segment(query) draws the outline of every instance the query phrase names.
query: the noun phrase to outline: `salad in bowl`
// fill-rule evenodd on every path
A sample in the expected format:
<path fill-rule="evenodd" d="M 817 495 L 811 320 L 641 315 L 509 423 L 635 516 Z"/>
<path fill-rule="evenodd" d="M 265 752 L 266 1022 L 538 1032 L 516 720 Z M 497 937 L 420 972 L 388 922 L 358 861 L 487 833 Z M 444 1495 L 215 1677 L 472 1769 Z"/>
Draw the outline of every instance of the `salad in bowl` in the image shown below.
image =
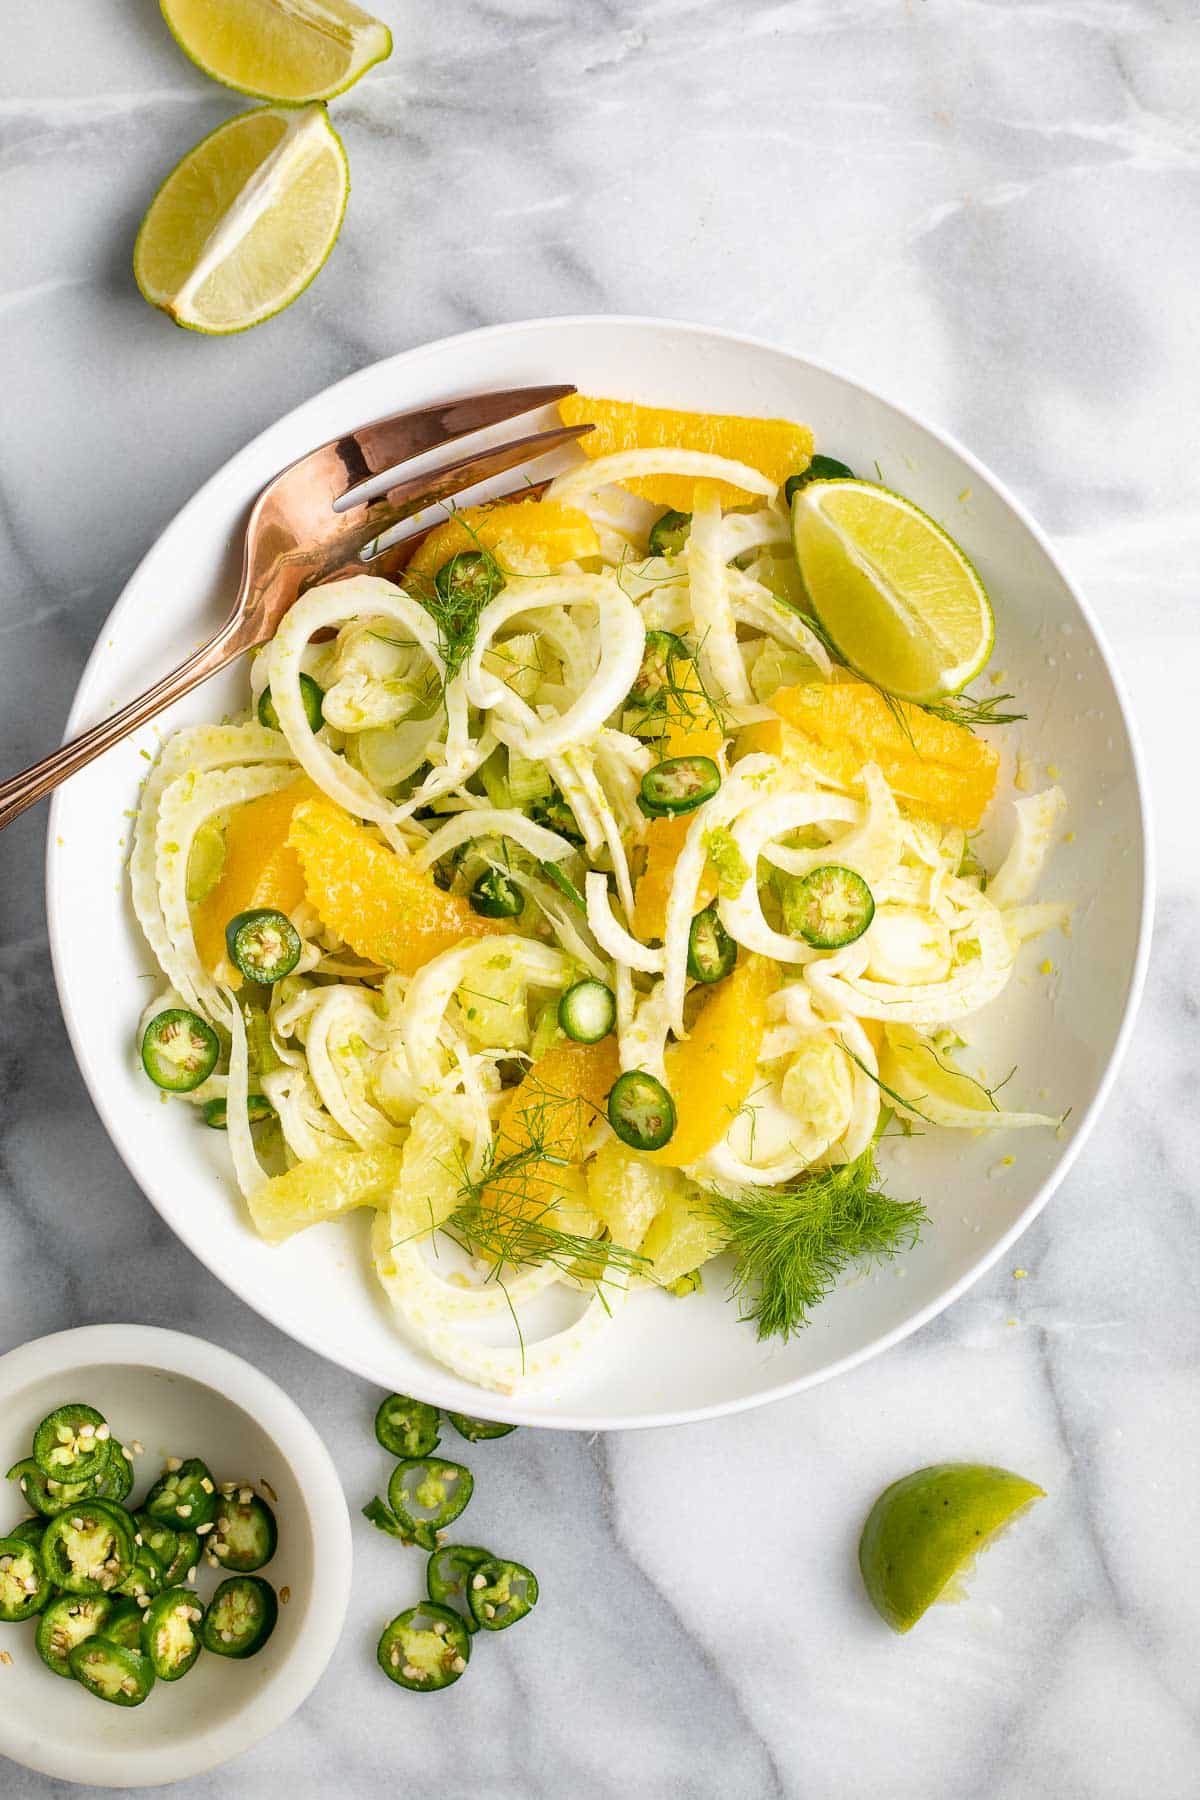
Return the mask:
<path fill-rule="evenodd" d="M 1070 923 L 1067 906 L 1036 893 L 1066 805 L 1062 790 L 1001 792 L 999 754 L 983 729 L 1016 717 L 994 683 L 977 699 L 996 633 L 989 599 L 963 551 L 910 502 L 818 448 L 802 423 L 679 412 L 574 394 L 561 408 L 568 423 L 592 423 L 581 457 L 543 489 L 446 514 L 413 540 L 396 579 L 354 575 L 306 592 L 250 666 L 245 714 L 168 737 L 143 786 L 129 863 L 133 907 L 164 979 L 137 1029 L 145 1075 L 224 1133 L 251 1225 L 272 1243 L 361 1207 L 373 1209 L 373 1267 L 405 1338 L 462 1378 L 505 1395 L 550 1380 L 619 1329 L 626 1306 L 684 1303 L 707 1280 L 722 1283 L 759 1336 L 786 1338 L 856 1262 L 904 1252 L 926 1221 L 919 1201 L 890 1199 L 875 1166 L 883 1135 L 1059 1128 L 1062 1114 L 1027 1109 L 983 1080 L 970 1051 L 970 1020 L 1007 988 L 1027 942 Z M 1008 852 L 985 868 L 974 839 L 991 808 L 1011 820 Z"/>

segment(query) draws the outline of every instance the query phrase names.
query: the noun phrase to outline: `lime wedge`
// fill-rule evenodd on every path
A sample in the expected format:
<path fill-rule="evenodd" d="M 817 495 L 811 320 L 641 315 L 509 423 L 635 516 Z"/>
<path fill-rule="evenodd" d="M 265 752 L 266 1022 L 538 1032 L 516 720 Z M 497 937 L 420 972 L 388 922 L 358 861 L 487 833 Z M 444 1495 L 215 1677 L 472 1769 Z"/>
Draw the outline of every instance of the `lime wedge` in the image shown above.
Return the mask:
<path fill-rule="evenodd" d="M 811 604 L 838 652 L 851 667 L 891 695 L 924 703 L 961 690 L 986 666 L 994 639 L 994 619 L 988 596 L 974 568 L 954 541 L 913 503 L 881 487 L 857 480 L 818 481 L 800 488 L 793 500 L 792 527 L 797 559 Z"/>
<path fill-rule="evenodd" d="M 207 75 L 230 87 L 260 98 L 297 105 L 326 99 L 346 91 L 367 69 L 391 55 L 393 37 L 385 25 L 347 0 L 160 0 L 162 14 L 181 48 Z"/>
<path fill-rule="evenodd" d="M 262 108 L 231 118 L 193 148 L 164 180 L 143 221 L 134 248 L 133 270 L 142 295 L 183 327 L 219 335 L 244 330 L 269 318 L 293 302 L 324 265 L 338 236 L 350 187 L 346 153 L 321 104 L 297 110 Z"/>
<path fill-rule="evenodd" d="M 922 1468 L 892 1484 L 878 1497 L 864 1525 L 859 1547 L 859 1565 L 868 1596 L 885 1621 L 898 1633 L 907 1633 L 935 1600 L 962 1598 L 961 1584 L 979 1552 L 1045 1492 L 1038 1485 L 1001 1468 L 985 1465 L 950 1463 Z"/>

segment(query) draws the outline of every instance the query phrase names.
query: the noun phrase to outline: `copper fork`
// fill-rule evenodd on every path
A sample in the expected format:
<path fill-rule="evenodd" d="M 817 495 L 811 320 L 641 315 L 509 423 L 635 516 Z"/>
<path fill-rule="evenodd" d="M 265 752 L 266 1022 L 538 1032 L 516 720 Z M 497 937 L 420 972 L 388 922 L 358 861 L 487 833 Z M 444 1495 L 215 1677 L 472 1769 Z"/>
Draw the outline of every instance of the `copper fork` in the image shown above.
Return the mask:
<path fill-rule="evenodd" d="M 554 428 L 480 450 L 397 483 L 377 498 L 334 510 L 348 493 L 409 460 L 488 427 L 552 403 L 575 391 L 571 385 L 548 385 L 488 393 L 400 413 L 361 427 L 317 448 L 275 476 L 254 502 L 247 525 L 240 585 L 231 612 L 213 638 L 150 689 L 99 724 L 0 786 L 0 830 L 67 778 L 244 653 L 270 640 L 290 607 L 307 588 L 341 574 L 382 572 L 395 566 L 395 548 L 363 556 L 389 528 L 432 505 L 561 446 L 593 429 L 590 425 Z"/>

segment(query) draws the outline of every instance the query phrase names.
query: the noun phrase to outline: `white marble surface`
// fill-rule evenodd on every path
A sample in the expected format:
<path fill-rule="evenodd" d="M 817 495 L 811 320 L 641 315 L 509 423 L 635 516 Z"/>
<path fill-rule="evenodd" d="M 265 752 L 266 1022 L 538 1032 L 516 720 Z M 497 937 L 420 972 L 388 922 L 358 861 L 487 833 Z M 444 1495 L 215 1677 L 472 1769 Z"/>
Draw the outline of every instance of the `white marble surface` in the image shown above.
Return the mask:
<path fill-rule="evenodd" d="M 419 1562 L 358 1522 L 355 1594 L 342 1651 L 299 1718 L 239 1763 L 176 1790 L 210 1800 L 273 1793 L 354 1799 L 410 1788 L 452 1799 L 632 1795 L 911 1800 L 1172 1800 L 1200 1792 L 1200 1425 L 1195 1045 L 1200 877 L 1192 734 L 1200 693 L 1196 424 L 1200 27 L 1188 0 L 605 0 L 378 1 L 398 37 L 393 61 L 335 106 L 355 177 L 347 229 L 319 284 L 287 315 L 242 339 L 216 343 L 177 333 L 139 301 L 128 272 L 133 232 L 151 191 L 176 156 L 238 103 L 197 76 L 170 43 L 152 0 L 5 0 L 0 104 L 0 768 L 21 766 L 53 742 L 97 626 L 137 560 L 183 499 L 237 446 L 299 398 L 382 354 L 479 322 L 574 310 L 648 311 L 748 329 L 837 362 L 957 432 L 1028 500 L 1093 598 L 1132 689 L 1149 752 L 1161 838 L 1161 905 L 1150 988 L 1128 1066 L 1085 1156 L 1009 1266 L 888 1357 L 796 1401 L 707 1427 L 591 1440 L 530 1432 L 479 1450 L 472 1533 L 524 1552 L 544 1579 L 537 1619 L 485 1650 L 455 1693 L 426 1703 L 384 1690 L 370 1663 L 379 1617 L 416 1597 Z M 206 1333 L 261 1363 L 310 1409 L 360 1502 L 381 1475 L 369 1428 L 374 1393 L 281 1337 L 216 1284 L 169 1235 L 118 1164 L 75 1073 L 48 969 L 41 877 L 44 816 L 32 815 L 0 841 L 0 1349 L 69 1324 L 128 1317 Z M 852 1552 L 859 1521 L 880 1485 L 922 1461 L 981 1457 L 1041 1479 L 1051 1498 L 981 1566 L 970 1607 L 938 1610 L 908 1641 L 891 1638 L 860 1596 Z M 67 1790 L 2 1764 L 0 1792 L 28 1800 Z"/>

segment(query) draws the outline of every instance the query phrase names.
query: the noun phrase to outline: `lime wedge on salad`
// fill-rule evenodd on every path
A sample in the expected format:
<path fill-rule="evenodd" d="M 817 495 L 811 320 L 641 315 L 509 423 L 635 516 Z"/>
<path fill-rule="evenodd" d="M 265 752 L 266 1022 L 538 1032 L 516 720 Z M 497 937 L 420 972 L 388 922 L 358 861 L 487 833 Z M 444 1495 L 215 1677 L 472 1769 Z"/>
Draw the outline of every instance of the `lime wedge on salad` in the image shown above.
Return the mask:
<path fill-rule="evenodd" d="M 230 87 L 260 98 L 297 105 L 330 98 L 347 90 L 367 69 L 391 55 L 393 37 L 385 25 L 347 0 L 160 0 L 163 16 L 181 48 L 207 75 Z"/>
<path fill-rule="evenodd" d="M 811 605 L 840 656 L 860 674 L 897 698 L 927 703 L 961 690 L 985 668 L 994 642 L 994 617 L 984 586 L 964 553 L 935 522 L 908 500 L 884 488 L 856 480 L 815 481 L 800 488 L 793 498 L 792 527 L 797 559 Z"/>
<path fill-rule="evenodd" d="M 344 149 L 321 104 L 298 109 L 259 108 L 228 120 L 192 149 L 165 179 L 143 220 L 134 249 L 134 274 L 143 296 L 181 326 L 204 333 L 223 334 L 242 331 L 269 318 L 294 301 L 324 265 L 338 236 L 349 191 L 349 171 Z"/>
<path fill-rule="evenodd" d="M 992 1466 L 949 1462 L 922 1468 L 890 1485 L 877 1499 L 864 1525 L 859 1547 L 859 1565 L 868 1596 L 885 1621 L 898 1633 L 907 1633 L 934 1601 L 962 1598 L 962 1582 L 980 1552 L 1045 1492 L 1041 1487 L 1011 1472 Z"/>

